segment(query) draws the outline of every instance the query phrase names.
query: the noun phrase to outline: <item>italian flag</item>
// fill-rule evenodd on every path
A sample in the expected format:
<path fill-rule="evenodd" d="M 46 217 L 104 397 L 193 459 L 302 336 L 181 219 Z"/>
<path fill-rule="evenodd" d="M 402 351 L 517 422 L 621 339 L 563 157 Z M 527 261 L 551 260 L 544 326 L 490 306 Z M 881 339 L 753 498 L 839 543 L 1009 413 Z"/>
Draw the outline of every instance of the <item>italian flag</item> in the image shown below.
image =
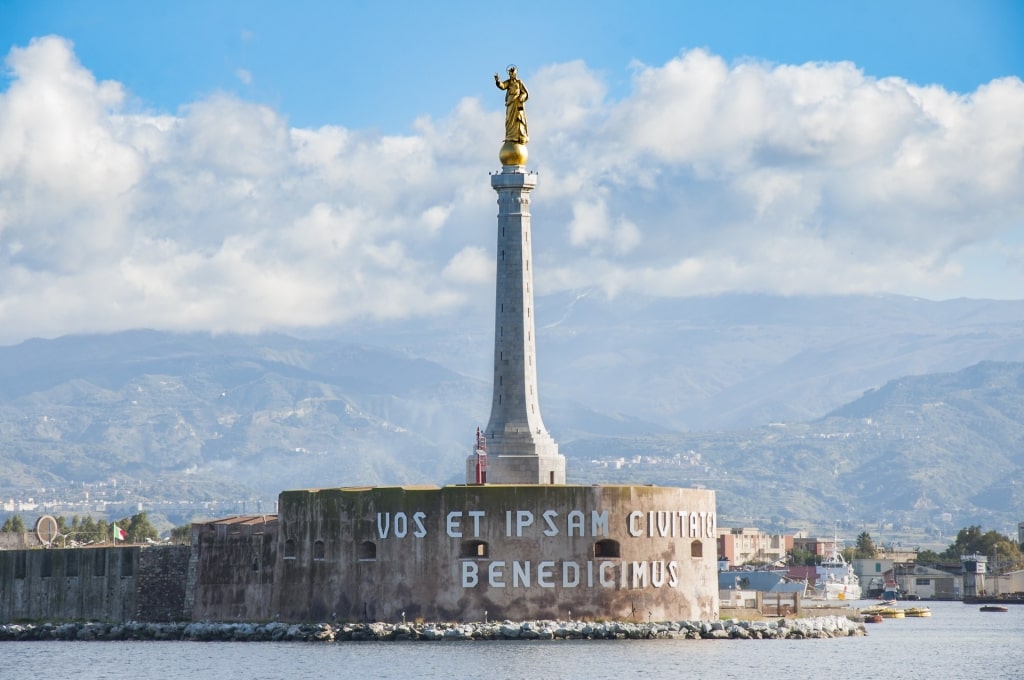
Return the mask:
<path fill-rule="evenodd" d="M 127 538 L 127 534 L 124 529 L 121 528 L 115 524 L 113 524 L 113 538 L 115 542 L 119 540 L 123 541 Z"/>

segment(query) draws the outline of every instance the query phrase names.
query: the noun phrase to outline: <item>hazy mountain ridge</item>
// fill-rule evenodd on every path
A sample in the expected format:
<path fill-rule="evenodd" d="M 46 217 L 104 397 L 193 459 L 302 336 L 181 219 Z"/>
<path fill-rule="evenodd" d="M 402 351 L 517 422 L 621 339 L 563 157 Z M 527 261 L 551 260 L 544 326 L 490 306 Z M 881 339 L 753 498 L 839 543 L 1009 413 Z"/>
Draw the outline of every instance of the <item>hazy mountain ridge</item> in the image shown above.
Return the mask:
<path fill-rule="evenodd" d="M 1012 526 L 1024 513 L 1024 362 L 982 362 L 958 372 L 898 378 L 821 418 L 803 423 L 779 424 L 740 431 L 674 434 L 655 438 L 630 438 L 611 443 L 607 438 L 580 440 L 569 446 L 578 457 L 612 449 L 624 456 L 697 452 L 704 464 L 674 469 L 632 466 L 622 470 L 595 472 L 607 481 L 621 481 L 632 476 L 637 482 L 707 486 L 718 491 L 720 507 L 737 523 L 772 525 L 813 518 L 858 521 L 882 521 L 919 526 L 939 526 L 947 514 L 954 525 L 978 523 Z"/>
<path fill-rule="evenodd" d="M 115 474 L 144 478 L 147 474 L 184 480 L 220 478 L 258 488 L 344 483 L 350 479 L 417 481 L 437 469 L 438 459 L 451 463 L 466 456 L 464 449 L 454 456 L 446 450 L 449 414 L 465 414 L 455 420 L 469 420 L 464 404 L 484 401 L 465 397 L 484 387 L 424 360 L 407 358 L 386 350 L 343 347 L 276 336 L 252 338 L 162 334 L 142 331 L 52 341 L 58 359 L 48 366 L 36 340 L 28 353 L 23 345 L 0 350 L 6 397 L 0 407 L 0 421 L 9 458 L 32 462 L 41 479 L 93 481 Z M 68 360 L 69 353 L 84 357 L 80 363 Z"/>
<path fill-rule="evenodd" d="M 1013 362 L 1024 360 L 1024 303 L 959 300 L 940 303 L 888 296 L 797 298 L 742 296 L 680 300 L 621 299 L 611 302 L 578 293 L 538 299 L 538 358 L 543 419 L 570 460 L 570 480 L 702 485 L 718 489 L 722 511 L 742 517 L 792 517 L 954 512 L 975 517 L 1024 510 L 1010 481 L 1021 476 L 1021 377 Z M 129 332 L 31 341 L 0 349 L 0 492 L 123 476 L 151 481 L 160 493 L 207 497 L 253 490 L 267 498 L 284 488 L 357 484 L 459 482 L 476 426 L 484 427 L 490 406 L 491 324 L 467 319 L 456 325 L 435 320 L 418 335 L 409 328 L 370 324 L 357 343 L 346 339 Z M 611 469 L 589 464 L 589 460 L 661 456 L 671 462 Z"/>

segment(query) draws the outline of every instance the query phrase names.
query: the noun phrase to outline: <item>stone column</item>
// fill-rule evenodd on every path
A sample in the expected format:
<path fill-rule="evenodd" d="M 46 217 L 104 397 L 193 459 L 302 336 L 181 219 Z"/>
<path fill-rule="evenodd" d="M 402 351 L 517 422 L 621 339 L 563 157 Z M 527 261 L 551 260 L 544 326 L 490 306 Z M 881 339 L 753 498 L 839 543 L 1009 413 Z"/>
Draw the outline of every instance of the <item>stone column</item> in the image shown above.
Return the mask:
<path fill-rule="evenodd" d="M 530 193 L 536 185 L 537 176 L 520 165 L 504 165 L 501 172 L 491 175 L 491 185 L 498 195 L 497 281 L 496 286 L 494 374 L 491 415 L 485 433 L 488 457 L 487 482 L 515 484 L 565 484 L 565 460 L 542 422 L 538 396 L 534 323 L 530 215 Z M 476 455 L 467 458 L 467 483 L 474 482 Z"/>

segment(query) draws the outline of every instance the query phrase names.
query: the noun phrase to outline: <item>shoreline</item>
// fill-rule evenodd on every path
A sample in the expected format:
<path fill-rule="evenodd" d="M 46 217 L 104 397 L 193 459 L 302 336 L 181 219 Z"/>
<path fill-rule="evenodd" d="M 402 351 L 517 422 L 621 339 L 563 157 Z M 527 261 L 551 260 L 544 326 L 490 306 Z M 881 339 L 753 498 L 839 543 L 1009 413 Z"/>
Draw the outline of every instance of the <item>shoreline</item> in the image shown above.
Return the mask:
<path fill-rule="evenodd" d="M 866 635 L 865 624 L 843 616 L 821 616 L 808 618 L 753 621 L 742 620 L 659 622 L 643 623 L 623 622 L 550 621 L 450 623 L 269 623 L 181 622 L 155 623 L 133 622 L 122 623 L 78 622 L 23 624 L 0 624 L 0 641 L 130 641 L 256 642 L 461 641 L 514 640 L 567 640 L 682 639 L 705 640 L 738 639 L 817 639 Z"/>

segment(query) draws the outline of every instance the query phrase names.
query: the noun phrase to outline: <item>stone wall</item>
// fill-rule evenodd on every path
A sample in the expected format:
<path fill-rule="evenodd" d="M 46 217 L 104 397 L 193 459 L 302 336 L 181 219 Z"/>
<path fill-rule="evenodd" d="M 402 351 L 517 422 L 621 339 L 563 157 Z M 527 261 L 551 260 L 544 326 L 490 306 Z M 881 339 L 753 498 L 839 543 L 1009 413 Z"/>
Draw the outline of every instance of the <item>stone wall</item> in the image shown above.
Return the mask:
<path fill-rule="evenodd" d="M 54 621 L 84 619 L 96 621 L 121 622 L 130 620 L 163 621 L 182 618 L 186 566 L 188 561 L 189 547 L 161 546 L 123 546 L 115 547 L 16 550 L 0 551 L 0 622 L 23 621 Z"/>
<path fill-rule="evenodd" d="M 465 621 L 550 619 L 648 621 L 717 619 L 719 612 L 717 575 L 715 497 L 713 491 L 646 486 L 462 485 L 445 487 L 383 487 L 292 491 L 280 494 L 280 515 L 233 517 L 192 526 L 191 546 L 140 546 L 0 551 L 0 622 L 77 620 L 165 622 L 180 619 L 231 621 Z"/>
<path fill-rule="evenodd" d="M 279 528 L 272 611 L 284 621 L 348 620 L 353 621 L 529 619 L 583 618 L 629 620 L 713 619 L 718 617 L 715 502 L 714 491 L 644 486 L 486 485 L 482 486 L 350 488 L 283 492 L 279 500 Z"/>
<path fill-rule="evenodd" d="M 192 525 L 192 581 L 188 584 L 191 590 L 186 603 L 194 620 L 236 621 L 241 620 L 253 621 L 268 620 L 274 617 L 271 605 L 277 555 L 277 517 L 273 515 L 255 515 L 230 518 Z"/>
<path fill-rule="evenodd" d="M 189 619 L 192 613 L 185 608 L 185 596 L 187 572 L 191 550 L 189 546 L 156 546 L 139 551 L 139 571 L 136 581 L 137 594 L 135 621 L 176 621 Z"/>
<path fill-rule="evenodd" d="M 134 616 L 136 607 L 136 577 L 141 547 L 95 548 L 16 550 L 0 552 L 0 621 L 88 619 L 102 621 L 124 621 Z"/>

